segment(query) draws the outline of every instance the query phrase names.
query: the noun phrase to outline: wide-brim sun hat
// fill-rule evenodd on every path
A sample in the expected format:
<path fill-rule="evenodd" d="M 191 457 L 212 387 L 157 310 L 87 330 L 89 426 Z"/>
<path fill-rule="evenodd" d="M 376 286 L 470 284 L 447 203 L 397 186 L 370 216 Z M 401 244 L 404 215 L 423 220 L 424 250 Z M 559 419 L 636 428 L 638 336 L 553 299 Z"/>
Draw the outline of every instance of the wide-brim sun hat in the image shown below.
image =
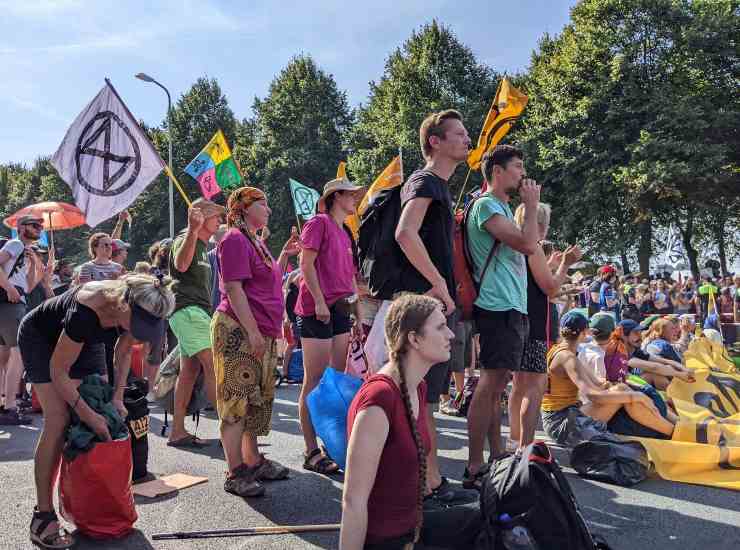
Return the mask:
<path fill-rule="evenodd" d="M 318 202 L 318 211 L 324 213 L 326 210 L 325 200 L 332 194 L 339 191 L 349 191 L 354 192 L 362 190 L 363 187 L 355 184 L 346 178 L 337 178 L 325 183 L 322 194 Z"/>

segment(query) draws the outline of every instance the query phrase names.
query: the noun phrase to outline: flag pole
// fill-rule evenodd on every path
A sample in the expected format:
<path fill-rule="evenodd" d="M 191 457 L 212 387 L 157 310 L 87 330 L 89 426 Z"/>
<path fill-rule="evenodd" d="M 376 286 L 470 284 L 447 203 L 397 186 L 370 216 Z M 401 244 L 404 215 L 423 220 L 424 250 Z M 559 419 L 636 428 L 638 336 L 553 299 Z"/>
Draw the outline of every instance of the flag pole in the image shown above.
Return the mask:
<path fill-rule="evenodd" d="M 400 144 L 398 148 L 399 162 L 401 173 L 401 177 L 402 183 L 404 179 L 403 164 L 403 158 L 402 147 Z"/>
<path fill-rule="evenodd" d="M 169 168 L 166 164 L 164 168 L 165 173 L 169 176 L 170 180 L 173 182 L 180 193 L 187 206 L 190 207 L 192 203 L 187 196 L 184 191 L 179 182 L 172 171 L 171 172 Z"/>
<path fill-rule="evenodd" d="M 506 71 L 500 81 L 488 112 L 484 120 L 484 126 L 485 128 L 485 122 L 490 114 L 499 92 L 503 83 L 507 76 Z M 458 209 L 464 194 L 465 189 L 471 172 L 471 168 L 469 167 L 455 207 L 455 211 Z M 478 141 L 480 141 L 480 138 L 483 133 L 484 128 L 480 128 L 482 129 L 479 135 Z"/>

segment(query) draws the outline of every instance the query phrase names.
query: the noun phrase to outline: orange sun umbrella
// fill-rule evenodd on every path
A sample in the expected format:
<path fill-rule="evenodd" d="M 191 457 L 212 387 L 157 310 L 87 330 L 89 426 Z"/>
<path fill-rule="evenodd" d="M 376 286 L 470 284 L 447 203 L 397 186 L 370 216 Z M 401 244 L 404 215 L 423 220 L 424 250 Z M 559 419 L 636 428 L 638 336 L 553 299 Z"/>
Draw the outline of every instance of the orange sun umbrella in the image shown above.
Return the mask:
<path fill-rule="evenodd" d="M 8 228 L 17 229 L 17 222 L 20 217 L 27 215 L 32 215 L 44 219 L 44 229 L 49 231 L 65 229 L 71 229 L 85 224 L 85 219 L 84 215 L 80 209 L 73 205 L 61 202 L 48 201 L 31 205 L 23 208 L 7 218 L 5 218 L 3 222 Z"/>
<path fill-rule="evenodd" d="M 54 248 L 53 230 L 71 229 L 85 224 L 86 222 L 84 215 L 80 209 L 73 205 L 67 203 L 51 201 L 46 201 L 25 207 L 2 221 L 8 228 L 17 229 L 17 222 L 20 217 L 27 215 L 32 215 L 44 220 L 43 225 L 45 230 L 49 231 L 51 248 Z"/>

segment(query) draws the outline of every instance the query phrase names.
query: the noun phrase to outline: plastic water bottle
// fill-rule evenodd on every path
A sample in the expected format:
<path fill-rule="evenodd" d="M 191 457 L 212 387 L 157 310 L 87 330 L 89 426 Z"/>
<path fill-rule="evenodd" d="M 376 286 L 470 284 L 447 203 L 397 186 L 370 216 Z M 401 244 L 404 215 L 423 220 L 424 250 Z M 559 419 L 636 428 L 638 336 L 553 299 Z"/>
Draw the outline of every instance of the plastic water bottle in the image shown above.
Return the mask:
<path fill-rule="evenodd" d="M 514 525 L 511 517 L 505 513 L 498 517 L 502 525 L 502 539 L 504 546 L 507 550 L 538 550 L 537 545 L 526 527 L 519 525 Z"/>

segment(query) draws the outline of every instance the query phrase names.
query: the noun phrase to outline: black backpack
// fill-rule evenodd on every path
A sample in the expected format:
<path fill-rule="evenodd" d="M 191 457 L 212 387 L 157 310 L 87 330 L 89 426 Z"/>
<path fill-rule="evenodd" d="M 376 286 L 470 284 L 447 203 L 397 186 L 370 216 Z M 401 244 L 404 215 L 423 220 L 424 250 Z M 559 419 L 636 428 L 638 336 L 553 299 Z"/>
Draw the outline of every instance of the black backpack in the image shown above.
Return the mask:
<path fill-rule="evenodd" d="M 395 233 L 401 213 L 401 185 L 396 187 L 382 190 L 369 204 L 362 216 L 359 232 L 358 247 L 359 268 L 363 278 L 367 280 L 371 296 L 377 299 L 390 300 L 402 287 L 401 275 L 405 256 L 396 241 Z"/>
<path fill-rule="evenodd" d="M 544 442 L 535 442 L 522 452 L 502 458 L 491 464 L 489 473 L 485 477 L 481 488 L 480 501 L 484 525 L 477 544 L 477 548 L 503 548 L 501 515 L 507 514 L 511 519 L 509 525 L 525 527 L 539 548 L 551 550 L 589 550 L 610 548 L 602 540 L 595 541 L 588 529 L 579 509 L 570 485 Z"/>

